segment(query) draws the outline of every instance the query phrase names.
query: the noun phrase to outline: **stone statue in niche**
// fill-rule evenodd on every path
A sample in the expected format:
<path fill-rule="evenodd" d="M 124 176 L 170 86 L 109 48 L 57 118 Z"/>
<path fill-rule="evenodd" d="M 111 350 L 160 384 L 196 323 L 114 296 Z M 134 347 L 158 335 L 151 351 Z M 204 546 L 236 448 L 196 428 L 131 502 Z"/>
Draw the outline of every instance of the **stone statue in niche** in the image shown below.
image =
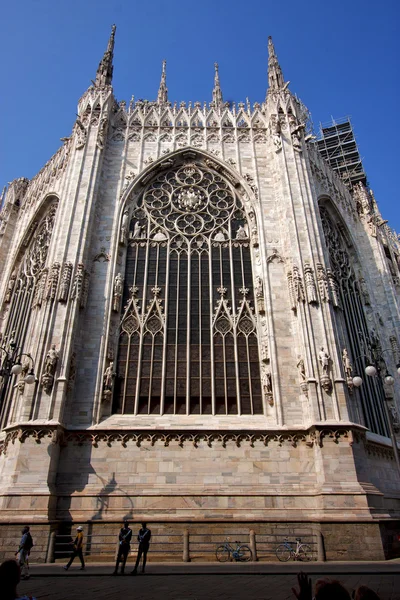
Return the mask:
<path fill-rule="evenodd" d="M 352 373 L 353 369 L 348 353 L 346 349 L 343 349 L 342 356 L 342 361 L 345 374 L 347 378 L 352 378 Z"/>
<path fill-rule="evenodd" d="M 136 221 L 134 227 L 132 235 L 132 238 L 141 238 L 142 228 L 139 221 Z"/>
<path fill-rule="evenodd" d="M 326 273 L 321 263 L 317 263 L 317 278 L 320 297 L 321 301 L 325 302 L 329 302 L 329 285 Z"/>
<path fill-rule="evenodd" d="M 389 406 L 389 411 L 392 422 L 392 424 L 394 432 L 398 433 L 400 430 L 400 424 L 399 417 L 397 409 L 394 405 Z"/>
<path fill-rule="evenodd" d="M 264 299 L 263 284 L 262 280 L 260 276 L 257 276 L 255 282 L 255 295 L 257 304 L 258 312 L 261 314 L 265 313 L 265 306 Z"/>
<path fill-rule="evenodd" d="M 29 369 L 29 363 L 28 361 L 24 361 L 17 385 L 18 390 L 21 395 L 23 394 L 25 387 L 25 382 L 24 380 L 28 373 Z"/>
<path fill-rule="evenodd" d="M 245 228 L 241 225 L 240 224 L 236 234 L 236 239 L 239 240 L 244 239 L 248 239 L 248 236 Z"/>
<path fill-rule="evenodd" d="M 300 383 L 304 382 L 306 381 L 306 377 L 305 364 L 303 359 L 299 356 L 298 359 L 297 367 L 299 372 L 300 379 Z"/>
<path fill-rule="evenodd" d="M 122 245 L 126 245 L 128 239 L 129 221 L 129 214 L 128 210 L 125 210 L 123 214 L 120 231 L 120 244 Z"/>
<path fill-rule="evenodd" d="M 79 118 L 77 118 L 76 123 L 77 127 L 76 128 L 77 139 L 76 144 L 76 149 L 80 149 L 84 147 L 86 143 L 87 134 L 87 130 L 82 122 Z"/>
<path fill-rule="evenodd" d="M 44 369 L 41 380 L 41 383 L 46 393 L 50 394 L 52 389 L 59 356 L 55 345 L 53 344 L 47 353 L 44 364 Z"/>
<path fill-rule="evenodd" d="M 320 363 L 322 370 L 325 375 L 328 375 L 330 358 L 329 354 L 324 350 L 324 347 L 321 347 L 319 352 L 318 355 L 318 359 Z"/>
<path fill-rule="evenodd" d="M 367 285 L 365 279 L 360 275 L 359 281 L 359 285 L 364 304 L 368 306 L 371 304 L 370 301 L 370 297 Z"/>
<path fill-rule="evenodd" d="M 113 365 L 113 361 L 111 361 L 108 367 L 105 369 L 103 377 L 103 401 L 109 401 L 112 395 L 113 379 L 115 375 Z"/>
<path fill-rule="evenodd" d="M 114 285 L 113 300 L 113 310 L 118 313 L 120 309 L 120 305 L 123 291 L 123 278 L 121 274 L 122 273 L 118 273 L 115 279 Z"/>
<path fill-rule="evenodd" d="M 263 382 L 263 386 L 264 394 L 269 405 L 273 407 L 273 400 L 272 383 L 272 379 L 270 371 L 266 371 L 264 375 Z"/>
<path fill-rule="evenodd" d="M 101 149 L 105 148 L 104 147 L 106 135 L 107 126 L 108 120 L 106 116 L 103 116 L 101 120 L 98 132 L 97 142 L 97 146 Z"/>

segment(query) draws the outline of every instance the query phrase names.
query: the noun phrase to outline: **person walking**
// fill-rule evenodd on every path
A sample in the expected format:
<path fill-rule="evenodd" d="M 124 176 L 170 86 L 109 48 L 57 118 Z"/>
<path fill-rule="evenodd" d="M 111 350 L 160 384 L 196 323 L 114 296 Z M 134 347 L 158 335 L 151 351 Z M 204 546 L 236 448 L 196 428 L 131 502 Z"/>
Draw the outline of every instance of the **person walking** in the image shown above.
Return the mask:
<path fill-rule="evenodd" d="M 115 568 L 113 575 L 117 575 L 120 562 L 122 562 L 120 574 L 124 573 L 125 566 L 128 555 L 130 551 L 130 544 L 132 536 L 132 531 L 129 526 L 129 522 L 124 520 L 123 526 L 119 533 L 119 542 L 118 553 Z"/>
<path fill-rule="evenodd" d="M 22 535 L 19 547 L 15 555 L 16 557 L 18 554 L 18 562 L 20 567 L 21 573 L 21 579 L 25 580 L 29 578 L 29 556 L 31 549 L 34 545 L 29 526 L 25 526 L 22 531 Z"/>
<path fill-rule="evenodd" d="M 73 544 L 73 552 L 67 565 L 63 567 L 65 570 L 68 570 L 76 556 L 78 556 L 80 560 L 81 564 L 80 570 L 85 570 L 85 565 L 83 555 L 83 527 L 81 526 L 76 527 L 77 535 Z"/>
<path fill-rule="evenodd" d="M 146 564 L 147 554 L 149 547 L 151 536 L 151 531 L 147 527 L 147 523 L 142 523 L 142 527 L 139 531 L 137 538 L 139 544 L 137 557 L 135 566 L 130 575 L 136 575 L 140 560 L 143 554 L 142 573 L 145 573 L 145 568 Z"/>

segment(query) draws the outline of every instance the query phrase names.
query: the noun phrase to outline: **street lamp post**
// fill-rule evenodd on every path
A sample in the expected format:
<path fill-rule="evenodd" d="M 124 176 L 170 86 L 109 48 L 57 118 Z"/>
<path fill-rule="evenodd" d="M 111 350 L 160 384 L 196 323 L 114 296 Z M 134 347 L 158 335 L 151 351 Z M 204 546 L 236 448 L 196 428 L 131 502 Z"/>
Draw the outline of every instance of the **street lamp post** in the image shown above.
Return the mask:
<path fill-rule="evenodd" d="M 360 358 L 364 356 L 367 360 L 367 365 L 364 370 L 368 378 L 371 377 L 379 376 L 383 382 L 390 386 L 394 385 L 394 379 L 387 370 L 385 361 L 382 354 L 387 351 L 392 351 L 392 349 L 385 349 L 380 351 L 379 355 L 372 358 L 364 354 L 356 357 L 355 362 Z M 390 436 L 392 443 L 393 450 L 398 470 L 400 475 L 400 460 L 396 437 L 393 428 L 392 419 L 388 409 L 386 398 L 386 396 L 383 403 L 386 417 L 388 423 Z M 352 380 L 355 387 L 359 388 L 363 384 L 363 380 L 360 375 L 355 375 Z M 382 375 L 382 369 L 380 365 L 382 362 L 385 366 L 386 375 Z M 397 373 L 400 375 L 400 361 L 396 366 Z"/>
<path fill-rule="evenodd" d="M 5 345 L 0 347 L 0 386 L 0 410 L 1 426 L 3 426 L 5 414 L 5 408 L 4 404 L 9 382 L 12 376 L 17 376 L 21 374 L 24 368 L 21 362 L 22 357 L 26 357 L 30 361 L 30 365 L 27 368 L 27 372 L 23 379 L 24 383 L 31 385 L 37 380 L 34 371 L 34 358 L 28 353 L 20 352 L 21 348 L 17 346 L 16 342 L 12 339 Z"/>

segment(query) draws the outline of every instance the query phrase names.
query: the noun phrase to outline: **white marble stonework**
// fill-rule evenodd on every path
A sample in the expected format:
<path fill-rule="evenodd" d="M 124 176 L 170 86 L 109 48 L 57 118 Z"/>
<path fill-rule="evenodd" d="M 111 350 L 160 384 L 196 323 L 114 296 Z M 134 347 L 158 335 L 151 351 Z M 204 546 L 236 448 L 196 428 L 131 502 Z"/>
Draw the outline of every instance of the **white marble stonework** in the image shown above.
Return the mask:
<path fill-rule="evenodd" d="M 8 186 L 0 216 L 0 309 L 1 361 L 5 369 L 6 353 L 21 354 L 23 374 L 0 377 L 1 402 L 0 465 L 0 522 L 119 521 L 122 516 L 162 523 L 177 521 L 197 522 L 199 530 L 211 522 L 259 522 L 345 523 L 354 528 L 400 519 L 400 475 L 393 444 L 399 430 L 399 337 L 400 245 L 397 236 L 383 220 L 371 191 L 361 185 L 350 191 L 321 158 L 307 128 L 307 111 L 286 85 L 273 46 L 269 41 L 269 87 L 263 104 L 224 104 L 217 64 L 212 103 L 169 103 L 164 63 L 157 101 L 116 102 L 111 85 L 115 27 L 94 81 L 79 101 L 77 122 L 59 150 L 31 181 L 20 177 Z M 367 378 L 362 370 L 371 359 L 380 367 L 382 378 Z M 24 383 L 24 376 L 33 367 L 36 383 Z M 380 383 L 389 372 L 396 380 L 392 387 Z M 364 377 L 362 388 L 352 386 L 355 374 Z"/>

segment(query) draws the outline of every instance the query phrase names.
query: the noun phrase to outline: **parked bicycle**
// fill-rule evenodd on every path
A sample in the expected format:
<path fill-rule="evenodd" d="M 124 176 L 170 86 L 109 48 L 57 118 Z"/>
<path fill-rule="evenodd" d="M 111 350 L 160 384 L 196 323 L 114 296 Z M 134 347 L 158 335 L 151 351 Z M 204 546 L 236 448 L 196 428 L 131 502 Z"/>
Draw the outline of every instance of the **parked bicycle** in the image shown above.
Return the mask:
<path fill-rule="evenodd" d="M 296 549 L 293 548 L 287 538 L 285 538 L 284 542 L 276 547 L 276 555 L 279 561 L 286 562 L 291 558 L 294 560 L 304 561 L 304 562 L 312 560 L 312 550 L 310 546 L 306 544 L 301 544 L 301 538 L 296 538 Z"/>
<path fill-rule="evenodd" d="M 229 538 L 227 538 L 224 544 L 218 546 L 216 550 L 216 557 L 219 562 L 225 562 L 231 559 L 231 555 L 234 560 L 242 562 L 247 562 L 252 560 L 252 551 L 248 545 L 242 544 L 238 541 L 233 542 L 237 545 L 235 549 L 230 543 Z"/>

